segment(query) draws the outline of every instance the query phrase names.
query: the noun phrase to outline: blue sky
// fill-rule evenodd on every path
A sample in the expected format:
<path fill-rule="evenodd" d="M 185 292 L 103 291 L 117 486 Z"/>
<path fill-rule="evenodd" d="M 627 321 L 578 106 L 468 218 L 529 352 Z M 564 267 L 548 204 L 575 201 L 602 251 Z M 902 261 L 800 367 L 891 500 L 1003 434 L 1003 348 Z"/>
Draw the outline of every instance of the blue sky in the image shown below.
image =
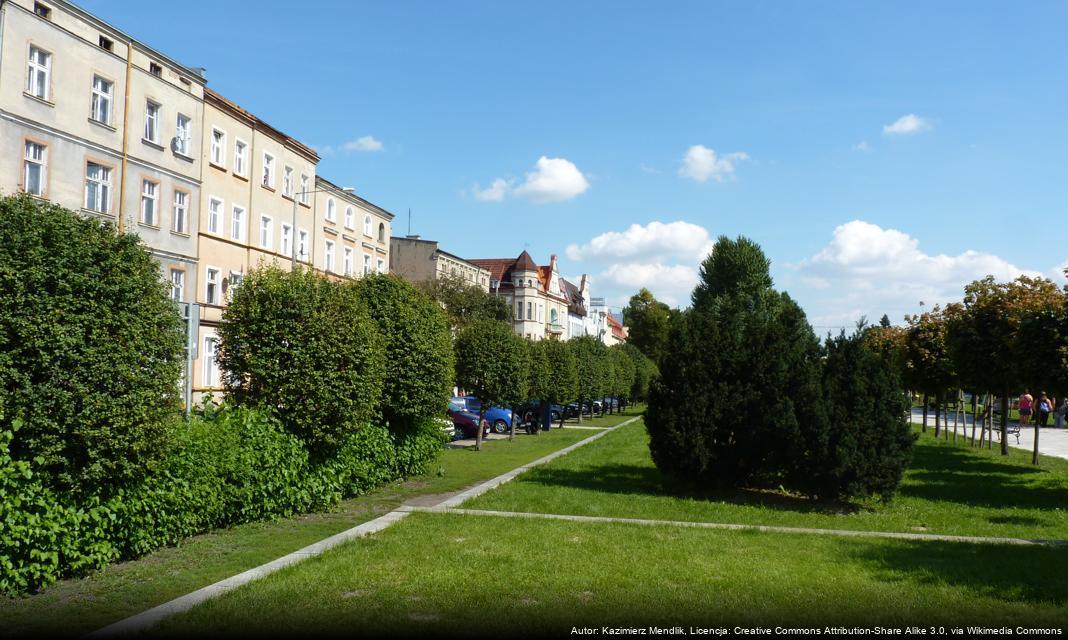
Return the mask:
<path fill-rule="evenodd" d="M 700 258 L 717 235 L 746 235 L 758 241 L 772 260 L 776 285 L 792 292 L 817 326 L 849 325 L 862 313 L 876 320 L 884 311 L 897 321 L 920 306 L 959 297 L 962 285 L 989 272 L 1005 279 L 1026 272 L 1054 277 L 1068 260 L 1068 2 L 991 3 L 627 2 L 411 2 L 227 3 L 186 0 L 180 13 L 156 3 L 115 0 L 82 0 L 85 8 L 188 65 L 207 67 L 209 85 L 282 130 L 322 150 L 321 174 L 398 214 L 393 231 L 403 235 L 412 208 L 412 231 L 466 257 L 505 257 L 528 249 L 541 264 L 556 252 L 564 274 L 591 273 L 596 289 L 618 307 L 641 285 L 674 304 L 686 304 Z"/>

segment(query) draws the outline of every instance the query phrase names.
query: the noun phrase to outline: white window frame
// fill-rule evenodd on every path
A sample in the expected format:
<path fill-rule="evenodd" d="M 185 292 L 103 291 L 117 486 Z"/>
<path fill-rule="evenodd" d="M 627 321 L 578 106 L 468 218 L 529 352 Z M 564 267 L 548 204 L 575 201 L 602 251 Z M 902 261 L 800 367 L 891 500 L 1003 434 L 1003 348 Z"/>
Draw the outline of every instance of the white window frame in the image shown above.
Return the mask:
<path fill-rule="evenodd" d="M 275 156 L 265 151 L 262 155 L 262 165 L 263 173 L 261 183 L 264 186 L 273 189 L 275 186 Z"/>
<path fill-rule="evenodd" d="M 336 202 L 332 197 L 328 197 L 326 205 L 326 214 L 325 216 L 327 221 L 334 222 L 336 221 Z"/>
<path fill-rule="evenodd" d="M 259 232 L 259 239 L 260 247 L 265 249 L 272 250 L 273 248 L 273 220 L 271 216 L 261 214 Z"/>
<path fill-rule="evenodd" d="M 27 80 L 25 89 L 27 93 L 42 100 L 48 101 L 51 93 L 51 71 L 52 53 L 34 44 L 29 44 L 27 63 Z M 39 56 L 34 56 L 35 51 Z"/>
<path fill-rule="evenodd" d="M 232 302 L 233 296 L 243 283 L 245 275 L 243 272 L 232 271 L 226 281 L 226 287 L 225 296 L 227 303 Z"/>
<path fill-rule="evenodd" d="M 189 212 L 189 204 L 191 197 L 190 193 L 176 188 L 173 193 L 172 224 L 172 231 L 183 234 L 188 234 Z"/>
<path fill-rule="evenodd" d="M 90 118 L 95 122 L 110 126 L 112 113 L 114 82 L 96 74 L 92 75 L 91 98 L 91 109 Z"/>
<path fill-rule="evenodd" d="M 86 180 L 84 205 L 85 209 L 102 213 L 110 212 L 111 176 L 112 168 L 89 160 L 86 164 Z M 100 176 L 96 178 L 92 177 L 90 170 L 93 166 L 100 169 Z M 90 186 L 95 186 L 96 197 L 92 200 Z"/>
<path fill-rule="evenodd" d="M 379 258 L 376 261 L 376 269 L 378 273 L 385 273 L 385 264 L 383 259 Z"/>
<path fill-rule="evenodd" d="M 309 177 L 307 174 L 301 173 L 300 178 L 300 196 L 299 201 L 303 204 L 307 205 L 309 203 L 310 191 Z"/>
<path fill-rule="evenodd" d="M 144 128 L 143 133 L 144 139 L 155 144 L 159 144 L 160 136 L 160 122 L 162 115 L 162 105 L 150 99 L 146 101 L 145 109 Z"/>
<path fill-rule="evenodd" d="M 365 253 L 363 255 L 363 275 L 368 275 L 371 270 L 371 256 Z"/>
<path fill-rule="evenodd" d="M 219 234 L 221 225 L 223 211 L 225 207 L 225 202 L 221 199 L 210 195 L 207 219 L 207 231 L 213 233 Z M 214 203 L 218 205 L 218 208 L 213 208 Z"/>
<path fill-rule="evenodd" d="M 184 156 L 190 156 L 191 150 L 192 126 L 192 118 L 181 113 L 176 113 L 176 133 L 175 137 L 177 141 L 176 147 L 176 152 Z"/>
<path fill-rule="evenodd" d="M 31 140 L 25 140 L 23 146 L 24 150 L 23 163 L 23 188 L 25 192 L 42 198 L 46 190 L 48 163 L 48 145 Z M 30 190 L 30 173 L 31 167 L 36 167 L 38 190 Z"/>
<path fill-rule="evenodd" d="M 227 134 L 225 130 L 220 129 L 216 127 L 212 127 L 210 151 L 210 163 L 220 167 L 225 168 L 225 155 Z"/>
<path fill-rule="evenodd" d="M 364 220 L 364 235 L 368 237 L 372 237 L 371 230 L 371 216 L 367 213 Z"/>
<path fill-rule="evenodd" d="M 309 256 L 308 232 L 304 229 L 298 229 L 297 234 L 297 259 L 300 261 L 308 262 Z"/>
<path fill-rule="evenodd" d="M 218 347 L 218 337 L 213 334 L 204 336 L 204 347 L 203 351 L 204 357 L 203 382 L 205 387 L 215 388 L 219 385 L 220 372 L 216 358 Z"/>
<path fill-rule="evenodd" d="M 291 166 L 285 165 L 284 168 L 283 173 L 282 192 L 284 196 L 292 197 L 294 192 L 293 174 L 294 170 Z"/>
<path fill-rule="evenodd" d="M 185 273 L 183 270 L 171 268 L 170 271 L 171 278 L 170 283 L 171 293 L 170 298 L 176 302 L 183 302 L 184 297 Z"/>
<path fill-rule="evenodd" d="M 211 305 L 219 305 L 221 302 L 222 285 L 221 281 L 222 269 L 210 265 L 206 265 L 205 272 L 205 303 Z M 215 279 L 212 278 L 212 272 L 215 272 Z M 211 286 L 214 285 L 214 290 Z"/>
<path fill-rule="evenodd" d="M 344 226 L 348 229 L 355 230 L 355 216 L 353 208 L 351 206 L 347 206 L 345 213 L 345 221 Z"/>
<path fill-rule="evenodd" d="M 293 246 L 292 230 L 292 225 L 284 223 L 281 225 L 280 254 L 290 257 L 292 256 Z"/>
<path fill-rule="evenodd" d="M 245 224 L 244 217 L 246 213 L 246 208 L 236 205 L 232 205 L 230 222 L 231 220 L 230 235 L 232 240 L 240 242 L 244 240 L 244 235 Z"/>
<path fill-rule="evenodd" d="M 159 201 L 159 197 L 160 183 L 147 179 L 142 179 L 142 185 L 140 215 L 140 223 L 147 226 L 158 227 Z M 148 214 L 148 206 L 150 202 L 152 213 L 150 221 Z M 151 190 L 148 185 L 152 186 Z"/>
<path fill-rule="evenodd" d="M 235 138 L 235 146 L 233 170 L 235 174 L 243 177 L 247 177 L 248 167 L 248 143 L 239 138 Z"/>
<path fill-rule="evenodd" d="M 343 275 L 350 277 L 352 276 L 353 262 L 353 249 L 350 247 L 344 247 L 343 256 Z"/>
<path fill-rule="evenodd" d="M 335 245 L 334 241 L 327 240 L 325 241 L 324 256 L 324 271 L 331 272 L 335 271 L 335 259 L 334 251 Z"/>
<path fill-rule="evenodd" d="M 517 315 L 516 319 L 519 321 L 523 321 L 523 301 L 519 301 L 517 304 Z"/>

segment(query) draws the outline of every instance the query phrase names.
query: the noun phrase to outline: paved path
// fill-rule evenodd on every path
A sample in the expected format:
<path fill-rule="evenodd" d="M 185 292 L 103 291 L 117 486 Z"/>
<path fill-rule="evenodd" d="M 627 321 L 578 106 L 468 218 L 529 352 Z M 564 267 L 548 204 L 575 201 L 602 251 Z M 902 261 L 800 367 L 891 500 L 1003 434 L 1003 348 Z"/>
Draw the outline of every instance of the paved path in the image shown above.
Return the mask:
<path fill-rule="evenodd" d="M 1064 428 L 1058 429 L 1051 426 L 1040 429 L 1039 443 L 1040 455 L 1053 456 L 1068 459 L 1068 429 Z M 1018 445 L 1015 436 L 1009 435 L 1009 446 L 1033 451 L 1034 435 L 1034 428 L 1032 424 L 1021 429 Z M 922 424 L 922 409 L 912 408 L 912 422 L 916 424 Z M 927 422 L 928 428 L 933 428 L 935 423 L 933 411 L 929 411 Z M 971 432 L 971 416 L 966 416 L 965 420 L 969 439 Z M 1000 447 L 1000 441 L 996 432 L 994 439 L 994 447 Z M 952 439 L 952 413 L 950 413 L 950 439 Z M 1054 423 L 1051 418 L 1050 424 Z M 998 430 L 999 425 L 995 425 Z"/>
<path fill-rule="evenodd" d="M 112 624 L 87 635 L 91 638 L 126 636 L 145 632 L 169 617 L 189 610 L 201 603 L 224 594 L 248 583 L 322 553 L 343 543 L 378 532 L 401 520 L 420 507 L 403 506 L 378 518 L 364 523 L 265 564 L 213 584 Z M 639 415 L 578 442 L 484 482 L 457 493 L 440 495 L 441 502 L 424 507 L 454 508 L 471 498 L 482 494 L 513 479 L 520 474 L 536 466 L 544 464 L 598 439 L 617 429 L 640 419 Z"/>

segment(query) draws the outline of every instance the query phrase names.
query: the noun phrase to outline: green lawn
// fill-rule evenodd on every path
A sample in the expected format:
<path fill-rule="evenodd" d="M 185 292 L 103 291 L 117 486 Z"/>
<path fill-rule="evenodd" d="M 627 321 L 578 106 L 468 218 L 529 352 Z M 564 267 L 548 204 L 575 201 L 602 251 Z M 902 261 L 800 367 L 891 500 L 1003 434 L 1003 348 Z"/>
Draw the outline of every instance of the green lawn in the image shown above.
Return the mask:
<path fill-rule="evenodd" d="M 453 492 L 498 475 L 597 433 L 589 430 L 556 429 L 533 436 L 517 434 L 515 441 L 493 441 L 485 443 L 482 453 L 468 449 L 449 449 L 442 453 L 439 473 L 388 485 L 361 497 L 345 501 L 334 511 L 269 522 L 252 523 L 191 538 L 177 547 L 162 549 L 136 561 L 115 564 L 84 578 L 62 581 L 34 595 L 15 599 L 0 598 L 0 637 L 36 635 L 80 635 L 258 565 L 393 510 L 403 502 L 417 496 Z M 611 426 L 637 414 L 637 407 L 626 413 L 583 422 L 590 426 Z"/>
<path fill-rule="evenodd" d="M 1014 449 L 1006 459 L 998 451 L 970 450 L 962 439 L 957 446 L 934 438 L 931 429 L 916 442 L 913 462 L 896 497 L 889 505 L 867 500 L 852 504 L 821 503 L 760 491 L 723 491 L 681 495 L 665 483 L 649 456 L 647 434 L 642 423 L 634 423 L 546 466 L 533 470 L 503 487 L 465 504 L 467 508 L 658 519 L 847 529 L 1040 538 L 1068 539 L 1068 461 L 1046 456 L 1038 469 L 1031 465 L 1029 452 Z"/>
<path fill-rule="evenodd" d="M 248 635 L 401 633 L 405 635 L 442 634 L 568 634 L 573 626 L 632 625 L 812 625 L 946 625 L 962 623 L 995 626 L 1061 627 L 1068 624 L 1068 549 L 1043 547 L 1007 548 L 995 546 L 686 529 L 678 527 L 580 523 L 442 514 L 414 514 L 389 530 L 343 546 L 230 593 L 162 624 L 164 635 Z"/>

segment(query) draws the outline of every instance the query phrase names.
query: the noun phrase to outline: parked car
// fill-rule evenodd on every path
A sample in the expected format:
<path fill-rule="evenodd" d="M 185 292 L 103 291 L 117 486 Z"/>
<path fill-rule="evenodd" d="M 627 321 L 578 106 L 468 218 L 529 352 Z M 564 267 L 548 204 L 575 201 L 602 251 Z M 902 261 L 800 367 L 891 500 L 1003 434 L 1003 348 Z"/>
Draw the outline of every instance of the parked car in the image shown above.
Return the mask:
<path fill-rule="evenodd" d="M 484 418 L 491 426 L 494 432 L 500 434 L 508 432 L 510 426 L 513 422 L 513 415 L 511 410 L 498 407 L 490 407 L 485 411 Z M 476 396 L 455 397 L 451 400 L 460 403 L 470 412 L 477 416 L 481 407 L 481 402 Z"/>
<path fill-rule="evenodd" d="M 539 400 L 533 400 L 519 405 L 517 412 L 520 420 L 518 424 L 525 425 L 536 422 L 540 419 L 541 405 Z M 549 404 L 550 421 L 557 424 L 560 420 L 561 416 L 565 414 L 565 408 L 557 404 Z"/>
<path fill-rule="evenodd" d="M 578 418 L 580 411 L 580 407 L 579 403 L 571 403 L 565 407 L 565 418 Z M 585 416 L 591 414 L 590 405 L 583 403 L 581 406 L 581 413 Z M 599 403 L 594 402 L 595 410 L 596 412 Z"/>
<path fill-rule="evenodd" d="M 453 398 L 449 403 L 447 411 L 449 419 L 452 423 L 454 430 L 454 439 L 467 438 L 473 438 L 477 437 L 478 414 L 468 411 L 464 402 L 460 399 Z M 485 419 L 482 421 L 483 435 L 489 434 L 489 423 Z"/>

